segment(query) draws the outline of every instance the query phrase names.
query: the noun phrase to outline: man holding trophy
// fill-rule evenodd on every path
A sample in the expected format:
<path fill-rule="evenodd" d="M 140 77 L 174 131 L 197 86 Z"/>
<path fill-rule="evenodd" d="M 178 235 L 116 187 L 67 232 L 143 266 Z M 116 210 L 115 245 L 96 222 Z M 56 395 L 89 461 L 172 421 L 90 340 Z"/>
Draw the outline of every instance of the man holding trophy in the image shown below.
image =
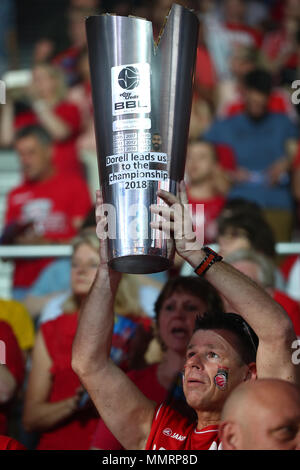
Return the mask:
<path fill-rule="evenodd" d="M 100 242 L 100 265 L 92 288 L 82 310 L 73 349 L 72 367 L 78 375 L 107 426 L 126 449 L 202 450 L 219 448 L 218 427 L 223 404 L 233 388 L 244 381 L 267 377 L 274 377 L 298 383 L 300 379 L 297 367 L 292 364 L 290 347 L 296 337 L 289 319 L 282 308 L 259 287 L 232 267 L 223 262 L 220 256 L 207 247 L 203 247 L 200 239 L 193 233 L 187 205 L 188 201 L 183 183 L 177 184 L 183 177 L 192 91 L 192 79 L 197 41 L 198 21 L 193 13 L 177 5 L 173 5 L 158 46 L 154 45 L 151 23 L 146 20 L 105 15 L 87 18 L 87 32 L 91 70 L 98 158 L 101 186 L 96 202 L 97 232 Z M 144 396 L 128 378 L 109 358 L 114 320 L 113 307 L 121 272 L 142 273 L 157 272 L 168 269 L 175 249 L 180 257 L 192 265 L 199 276 L 204 276 L 220 292 L 235 313 L 217 312 L 197 318 L 195 330 L 188 347 L 183 375 L 183 389 L 188 406 L 194 411 L 195 419 L 191 420 L 182 414 L 169 402 L 157 406 Z"/>

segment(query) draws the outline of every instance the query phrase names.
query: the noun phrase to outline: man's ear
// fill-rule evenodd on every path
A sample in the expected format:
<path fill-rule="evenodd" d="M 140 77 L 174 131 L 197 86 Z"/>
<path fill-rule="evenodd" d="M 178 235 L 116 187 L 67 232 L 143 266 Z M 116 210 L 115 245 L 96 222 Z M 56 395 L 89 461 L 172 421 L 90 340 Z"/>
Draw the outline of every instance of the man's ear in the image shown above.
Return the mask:
<path fill-rule="evenodd" d="M 248 369 L 248 370 L 244 379 L 244 381 L 251 380 L 256 380 L 257 378 L 257 370 L 256 363 L 254 362 L 252 362 L 247 365 Z"/>
<path fill-rule="evenodd" d="M 240 448 L 239 443 L 240 437 L 239 428 L 238 424 L 231 421 L 225 421 L 220 424 L 219 429 L 219 438 L 222 444 L 222 449 L 225 450 L 239 450 Z"/>

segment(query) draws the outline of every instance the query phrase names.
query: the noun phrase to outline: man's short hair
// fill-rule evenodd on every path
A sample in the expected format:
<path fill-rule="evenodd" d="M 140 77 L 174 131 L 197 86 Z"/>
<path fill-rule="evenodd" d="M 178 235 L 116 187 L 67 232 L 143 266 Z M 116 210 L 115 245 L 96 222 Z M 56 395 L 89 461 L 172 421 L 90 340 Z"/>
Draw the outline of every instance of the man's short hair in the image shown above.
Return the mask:
<path fill-rule="evenodd" d="M 50 135 L 42 126 L 36 125 L 30 125 L 21 128 L 16 132 L 15 137 L 15 142 L 16 142 L 21 139 L 27 137 L 32 136 L 36 137 L 39 141 L 41 143 L 46 146 L 47 146 L 51 145 L 52 141 L 52 139 Z"/>
<path fill-rule="evenodd" d="M 258 68 L 246 74 L 243 80 L 244 85 L 247 89 L 254 90 L 266 95 L 270 95 L 272 88 L 272 75 L 263 69 L 258 69 Z"/>
<path fill-rule="evenodd" d="M 233 313 L 225 313 L 221 311 L 219 312 L 208 312 L 203 315 L 196 318 L 194 332 L 201 330 L 225 330 L 233 332 L 238 341 L 238 352 L 242 360 L 246 365 L 252 362 L 256 362 L 256 356 L 258 345 L 258 338 L 255 332 L 240 315 Z"/>

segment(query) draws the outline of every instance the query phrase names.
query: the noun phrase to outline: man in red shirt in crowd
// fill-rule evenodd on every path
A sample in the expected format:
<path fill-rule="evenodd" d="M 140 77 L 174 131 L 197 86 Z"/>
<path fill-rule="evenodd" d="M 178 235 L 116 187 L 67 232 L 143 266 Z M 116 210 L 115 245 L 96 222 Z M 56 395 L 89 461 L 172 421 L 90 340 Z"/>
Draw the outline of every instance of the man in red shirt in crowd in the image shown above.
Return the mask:
<path fill-rule="evenodd" d="M 109 269 L 105 241 L 101 241 L 100 256 L 100 266 L 88 298 L 81 313 L 78 329 L 73 345 L 72 365 L 91 397 L 101 416 L 117 439 L 128 449 L 204 450 L 219 448 L 218 429 L 222 407 L 228 395 L 239 383 L 257 378 L 274 377 L 300 384 L 300 369 L 291 362 L 291 346 L 296 337 L 290 320 L 282 308 L 261 288 L 231 266 L 223 262 L 219 256 L 207 247 L 202 248 L 198 240 L 192 241 L 188 233 L 181 234 L 183 225 L 182 214 L 188 217 L 188 212 L 183 206 L 189 203 L 182 183 L 178 197 L 160 189 L 157 194 L 168 205 L 151 207 L 152 212 L 168 220 L 163 222 L 151 222 L 151 228 L 173 232 L 177 253 L 193 266 L 198 275 L 203 275 L 220 293 L 224 298 L 229 300 L 232 307 L 240 315 L 218 312 L 198 318 L 196 328 L 188 347 L 184 372 L 183 387 L 187 403 L 196 412 L 197 418 L 193 423 L 172 407 L 164 403 L 158 408 L 139 391 L 126 375 L 109 360 L 109 354 L 114 321 L 113 306 L 120 274 Z M 96 203 L 98 219 L 97 232 L 100 238 L 108 220 L 103 214 L 102 199 L 99 191 Z M 250 328 L 256 332 L 260 343 L 256 352 L 255 337 Z M 181 316 L 180 310 L 174 314 Z"/>
<path fill-rule="evenodd" d="M 24 180 L 21 185 L 11 191 L 8 195 L 5 220 L 6 226 L 1 240 L 2 244 L 39 245 L 55 243 L 66 243 L 75 236 L 91 206 L 91 202 L 88 187 L 84 180 L 74 175 L 67 177 L 56 173 L 52 161 L 52 142 L 48 134 L 41 126 L 33 126 L 25 127 L 18 131 L 15 140 L 15 147 L 19 157 Z M 16 259 L 13 281 L 14 290 L 13 295 L 16 300 L 22 300 L 28 289 L 37 278 L 42 269 L 53 260 L 48 258 L 40 259 Z"/>

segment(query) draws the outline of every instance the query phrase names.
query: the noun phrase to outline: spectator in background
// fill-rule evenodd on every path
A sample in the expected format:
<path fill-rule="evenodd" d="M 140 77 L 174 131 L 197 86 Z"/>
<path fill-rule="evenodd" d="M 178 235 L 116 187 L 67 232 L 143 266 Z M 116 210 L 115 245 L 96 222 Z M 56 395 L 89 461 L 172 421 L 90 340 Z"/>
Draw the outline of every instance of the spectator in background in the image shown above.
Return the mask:
<path fill-rule="evenodd" d="M 251 249 L 266 256 L 272 263 L 275 262 L 275 241 L 273 232 L 271 227 L 265 219 L 259 208 L 253 203 L 232 200 L 224 210 L 218 220 L 218 234 L 217 241 L 219 245 L 219 251 L 224 256 L 229 256 L 237 250 L 244 249 Z M 285 290 L 285 283 L 280 270 L 276 268 L 275 275 L 275 283 L 277 289 Z"/>
<path fill-rule="evenodd" d="M 60 66 L 66 74 L 68 85 L 73 86 L 80 80 L 76 68 L 76 61 L 81 50 L 86 44 L 85 29 L 85 18 L 94 14 L 99 14 L 98 7 L 101 7 L 101 1 L 95 0 L 70 0 L 69 4 L 64 13 L 58 20 L 57 15 L 52 15 L 45 26 L 42 35 L 34 46 L 33 53 L 33 60 L 35 64 L 43 63 L 52 61 Z"/>
<path fill-rule="evenodd" d="M 4 321 L 10 325 L 17 340 L 20 348 L 23 353 L 24 360 L 28 358 L 31 351 L 34 345 L 35 334 L 34 329 L 34 325 L 29 313 L 23 304 L 19 302 L 12 300 L 0 299 L 0 321 Z"/>
<path fill-rule="evenodd" d="M 261 53 L 263 62 L 265 66 L 272 74 L 278 83 L 291 85 L 290 84 L 293 80 L 297 79 L 296 73 L 298 65 L 298 39 L 300 24 L 300 6 L 298 0 L 289 0 L 284 2 L 283 11 L 283 17 L 280 26 L 267 34 L 262 45 Z"/>
<path fill-rule="evenodd" d="M 25 91 L 24 97 L 27 108 L 20 112 L 14 113 L 14 103 L 8 98 L 7 103 L 2 111 L 0 130 L 0 141 L 2 146 L 9 146 L 13 144 L 15 131 L 25 126 L 38 124 L 44 127 L 53 140 L 54 145 L 53 150 L 53 163 L 57 171 L 65 175 L 70 175 L 72 174 L 81 175 L 82 171 L 76 146 L 76 139 L 79 134 L 81 126 L 79 110 L 77 106 L 66 99 L 66 90 L 63 73 L 59 68 L 49 64 L 43 64 L 35 65 L 32 72 L 32 83 Z"/>
<path fill-rule="evenodd" d="M 220 217 L 219 220 L 229 218 L 235 216 L 241 215 L 245 215 L 245 212 L 250 215 L 255 217 L 259 217 L 263 218 L 263 211 L 261 207 L 257 203 L 241 198 L 235 198 L 227 200 Z"/>
<path fill-rule="evenodd" d="M 213 62 L 205 40 L 204 29 L 204 25 L 203 21 L 199 21 L 199 27 L 198 42 L 195 69 L 194 86 L 190 122 L 189 135 L 191 139 L 195 139 L 211 125 L 215 104 L 215 89 L 217 81 L 217 78 Z"/>
<path fill-rule="evenodd" d="M 232 74 L 231 78 L 223 80 L 218 84 L 217 93 L 217 114 L 221 117 L 230 117 L 245 111 L 245 101 L 244 103 L 245 93 L 245 76 L 250 72 L 257 68 L 259 61 L 259 56 L 258 51 L 253 47 L 240 45 L 233 47 L 230 58 L 230 69 Z M 271 112 L 278 112 L 286 114 L 295 122 L 297 119 L 297 114 L 290 97 L 291 92 L 277 87 L 271 90 L 268 102 L 268 110 Z"/>
<path fill-rule="evenodd" d="M 263 255 L 255 252 L 255 251 L 247 249 L 242 249 L 233 252 L 225 258 L 227 262 L 246 275 L 264 288 L 271 295 L 273 299 L 281 305 L 289 316 L 293 324 L 296 335 L 300 338 L 300 309 L 298 303 L 287 295 L 287 294 L 275 288 L 275 265 Z"/>
<path fill-rule="evenodd" d="M 268 378 L 249 382 L 245 382 L 236 387 L 226 401 L 222 411 L 219 435 L 224 450 L 300 450 L 300 391 L 298 386 L 282 380 Z"/>
<path fill-rule="evenodd" d="M 167 399 L 170 403 L 173 399 L 183 400 L 181 383 L 175 386 L 178 375 L 182 370 L 184 363 L 186 347 L 194 329 L 196 315 L 202 316 L 206 312 L 213 312 L 223 308 L 222 301 L 217 292 L 205 279 L 181 277 L 167 281 L 155 304 L 156 324 L 156 333 L 163 349 L 161 360 L 141 370 L 130 371 L 127 375 L 146 397 L 158 403 Z M 92 447 L 104 450 L 119 450 L 123 447 L 110 432 L 104 422 L 100 420 L 93 438 Z"/>
<path fill-rule="evenodd" d="M 67 17 L 68 24 L 67 28 L 70 44 L 68 48 L 57 55 L 53 58 L 53 63 L 59 66 L 64 71 L 68 85 L 72 86 L 76 84 L 80 81 L 80 75 L 78 74 L 77 65 L 78 58 L 82 50 L 86 47 L 87 41 L 86 41 L 85 18 L 99 13 L 98 12 L 95 7 L 96 2 L 94 0 L 92 7 L 72 7 L 68 10 Z"/>
<path fill-rule="evenodd" d="M 76 105 L 80 112 L 82 125 L 80 135 L 77 140 L 77 149 L 79 153 L 81 162 L 84 164 L 85 172 L 89 185 L 92 197 L 94 197 L 95 192 L 99 185 L 99 179 L 97 163 L 96 143 L 95 138 L 93 106 L 92 99 L 90 77 L 90 72 L 88 54 L 87 48 L 84 48 L 80 53 L 77 59 L 77 69 L 81 79 L 80 83 L 70 89 L 68 95 L 68 100 Z"/>
<path fill-rule="evenodd" d="M 199 140 L 190 142 L 188 147 L 186 165 L 185 169 L 187 181 L 187 191 L 189 202 L 193 206 L 194 225 L 196 221 L 196 208 L 197 204 L 204 204 L 204 220 L 198 220 L 199 225 L 204 225 L 204 243 L 210 243 L 215 241 L 217 233 L 216 219 L 220 214 L 225 203 L 226 194 L 229 189 L 229 183 L 225 173 L 220 166 L 215 148 L 212 144 Z"/>
<path fill-rule="evenodd" d="M 268 102 L 272 87 L 271 75 L 262 70 L 254 70 L 245 76 L 245 93 L 244 97 L 245 105 L 245 111 L 234 116 L 221 120 L 216 120 L 208 131 L 204 134 L 204 138 L 213 143 L 222 143 L 231 146 L 234 151 L 237 162 L 237 169 L 234 174 L 233 179 L 234 185 L 230 193 L 229 197 L 241 197 L 256 202 L 262 206 L 266 217 L 272 227 L 277 241 L 290 240 L 293 220 L 292 210 L 293 206 L 288 173 L 290 171 L 295 149 L 294 144 L 298 134 L 297 128 L 286 115 L 268 111 Z"/>
<path fill-rule="evenodd" d="M 263 254 L 269 258 L 274 260 L 275 252 L 275 242 L 273 233 L 271 228 L 259 212 L 255 212 L 252 208 L 250 210 L 245 207 L 244 211 L 240 212 L 236 210 L 226 215 L 227 209 L 225 209 L 225 214 L 222 213 L 218 220 L 218 232 L 217 241 L 219 245 L 219 250 L 222 256 L 227 256 L 238 249 L 246 249 L 251 248 Z"/>
<path fill-rule="evenodd" d="M 30 126 L 20 130 L 16 135 L 15 144 L 20 160 L 24 181 L 21 185 L 14 189 L 8 194 L 5 221 L 6 226 L 2 238 L 2 243 L 21 244 L 40 244 L 63 243 L 74 237 L 81 225 L 83 220 L 91 206 L 91 202 L 87 185 L 84 181 L 75 176 L 69 175 L 67 179 L 63 175 L 56 173 L 52 161 L 52 142 L 49 136 L 43 128 L 36 126 Z M 28 289 L 37 278 L 42 269 L 50 263 L 53 259 L 20 259 L 16 260 L 13 280 L 14 296 L 16 300 L 24 297 Z"/>
<path fill-rule="evenodd" d="M 8 430 L 8 421 L 11 408 L 12 402 L 21 386 L 24 378 L 25 368 L 25 362 L 22 353 L 12 329 L 8 323 L 1 320 L 0 323 L 0 434 L 7 434 Z"/>
<path fill-rule="evenodd" d="M 82 409 L 79 403 L 83 392 L 78 378 L 71 368 L 71 356 L 72 344 L 76 331 L 80 307 L 90 289 L 99 264 L 99 242 L 95 234 L 87 230 L 75 239 L 73 245 L 74 250 L 72 258 L 71 281 L 71 294 L 63 306 L 63 313 L 55 319 L 42 323 L 37 338 L 33 354 L 32 369 L 30 373 L 24 412 L 24 426 L 29 431 L 35 430 L 42 432 L 37 450 L 55 449 L 68 450 L 74 449 L 88 449 L 97 421 L 97 416 L 92 407 L 86 407 Z M 111 358 L 126 371 L 130 365 L 144 366 L 143 356 L 150 337 L 144 326 L 149 329 L 151 322 L 146 318 L 142 316 L 136 299 L 137 288 L 126 277 L 116 299 L 116 311 L 119 307 L 120 314 L 115 317 L 114 337 L 112 345 Z"/>
<path fill-rule="evenodd" d="M 71 264 L 71 257 L 63 257 L 55 260 L 43 269 L 41 273 L 28 291 L 26 296 L 23 300 L 23 302 L 33 319 L 37 317 L 44 311 L 45 307 L 49 305 L 49 310 L 52 310 L 52 300 L 55 304 L 54 311 L 57 311 L 56 306 L 61 313 L 61 306 L 70 294 Z M 88 213 L 80 228 L 80 231 L 89 229 L 94 231 L 96 226 L 95 215 L 95 210 L 93 206 Z M 51 314 L 51 319 L 54 318 Z"/>
<path fill-rule="evenodd" d="M 71 368 L 71 353 L 73 338 L 76 331 L 78 311 L 93 281 L 99 262 L 99 256 L 92 236 L 87 236 L 80 238 L 74 242 L 74 252 L 72 262 L 72 295 L 65 306 L 64 314 L 58 318 L 43 324 L 38 332 L 34 349 L 32 363 L 26 395 L 24 411 L 24 426 L 27 431 L 39 431 L 41 435 L 37 449 L 60 449 L 64 450 L 79 449 L 88 449 L 97 421 L 97 415 L 92 407 L 86 407 L 80 409 L 79 402 L 83 392 L 78 378 Z"/>
<path fill-rule="evenodd" d="M 262 33 L 258 28 L 251 26 L 247 23 L 247 7 L 248 2 L 245 0 L 223 0 L 221 11 L 222 15 L 221 19 L 222 21 L 231 45 L 232 46 L 239 44 L 251 46 L 258 48 L 261 46 L 263 37 Z"/>

